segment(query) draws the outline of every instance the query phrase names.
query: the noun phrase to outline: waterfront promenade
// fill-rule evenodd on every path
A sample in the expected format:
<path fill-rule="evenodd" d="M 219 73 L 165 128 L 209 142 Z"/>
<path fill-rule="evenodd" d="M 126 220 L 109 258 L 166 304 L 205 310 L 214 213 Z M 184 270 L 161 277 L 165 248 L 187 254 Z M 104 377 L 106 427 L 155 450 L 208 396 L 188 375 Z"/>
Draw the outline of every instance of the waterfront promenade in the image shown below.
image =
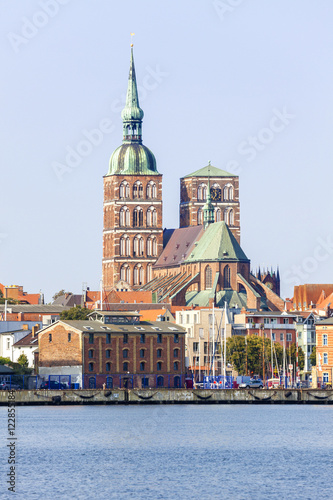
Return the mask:
<path fill-rule="evenodd" d="M 95 404 L 118 405 L 131 404 L 135 405 L 154 404 L 333 404 L 333 390 L 309 389 L 288 389 L 264 390 L 258 389 L 240 390 L 236 389 L 220 390 L 166 389 L 109 389 L 59 390 L 46 390 L 29 390 L 13 391 L 16 405 L 91 405 Z M 8 405 L 8 391 L 0 391 L 0 406 Z"/>

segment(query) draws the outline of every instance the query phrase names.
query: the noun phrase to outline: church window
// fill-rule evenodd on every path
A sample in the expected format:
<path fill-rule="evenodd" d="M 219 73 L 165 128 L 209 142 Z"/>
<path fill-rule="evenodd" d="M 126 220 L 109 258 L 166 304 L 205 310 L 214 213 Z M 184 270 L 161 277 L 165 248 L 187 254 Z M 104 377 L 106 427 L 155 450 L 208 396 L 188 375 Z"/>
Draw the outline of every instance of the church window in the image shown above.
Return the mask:
<path fill-rule="evenodd" d="M 234 210 L 232 209 L 230 209 L 229 214 L 229 225 L 233 226 L 234 224 Z"/>
<path fill-rule="evenodd" d="M 123 181 L 120 185 L 119 190 L 119 194 L 120 198 L 128 198 L 130 195 L 130 190 L 129 185 L 127 181 Z"/>
<path fill-rule="evenodd" d="M 130 279 L 130 269 L 128 265 L 129 264 L 124 264 L 121 266 L 120 273 L 120 279 L 129 283 Z"/>
<path fill-rule="evenodd" d="M 157 212 L 155 208 L 153 207 L 149 207 L 147 211 L 147 226 L 149 227 L 153 227 L 157 226 Z"/>
<path fill-rule="evenodd" d="M 200 208 L 199 207 L 197 214 L 197 221 L 198 225 L 202 225 L 203 223 L 203 210 Z"/>
<path fill-rule="evenodd" d="M 205 184 L 201 184 L 198 186 L 197 195 L 198 201 L 206 201 L 207 195 L 207 187 Z"/>
<path fill-rule="evenodd" d="M 223 272 L 224 284 L 224 289 L 229 288 L 231 287 L 230 282 L 230 268 L 227 264 L 227 267 L 226 265 Z"/>
<path fill-rule="evenodd" d="M 134 257 L 143 256 L 144 254 L 144 241 L 141 235 L 136 235 L 134 239 L 133 246 L 133 253 Z"/>
<path fill-rule="evenodd" d="M 133 280 L 133 284 L 136 285 L 142 285 L 144 281 L 144 270 L 142 266 L 137 264 L 134 268 Z"/>
<path fill-rule="evenodd" d="M 136 181 L 133 186 L 133 198 L 143 198 L 143 186 L 141 182 L 140 181 Z"/>
<path fill-rule="evenodd" d="M 120 227 L 125 227 L 130 225 L 130 213 L 128 207 L 124 206 L 125 207 L 121 207 L 119 215 L 119 223 Z"/>
<path fill-rule="evenodd" d="M 212 270 L 210 266 L 207 266 L 205 270 L 205 289 L 211 289 L 212 287 Z"/>
<path fill-rule="evenodd" d="M 136 207 L 133 212 L 133 227 L 142 227 L 143 225 L 143 211 L 141 207 Z"/>
<path fill-rule="evenodd" d="M 156 256 L 157 256 L 157 242 L 155 237 L 149 236 L 147 240 L 147 256 L 151 257 Z"/>
<path fill-rule="evenodd" d="M 123 256 L 130 256 L 130 240 L 128 236 L 124 235 L 120 238 L 120 255 Z"/>
<path fill-rule="evenodd" d="M 156 188 L 156 184 L 152 181 L 150 181 L 147 185 L 146 194 L 147 198 L 156 198 L 157 191 Z"/>
<path fill-rule="evenodd" d="M 223 193 L 223 197 L 224 201 L 228 201 L 233 199 L 233 187 L 229 184 L 228 184 L 224 186 Z"/>
<path fill-rule="evenodd" d="M 151 281 L 152 279 L 152 264 L 149 263 L 147 266 L 147 282 Z"/>
<path fill-rule="evenodd" d="M 221 210 L 222 209 L 218 208 L 216 209 L 215 210 L 215 222 L 217 222 L 221 221 Z"/>

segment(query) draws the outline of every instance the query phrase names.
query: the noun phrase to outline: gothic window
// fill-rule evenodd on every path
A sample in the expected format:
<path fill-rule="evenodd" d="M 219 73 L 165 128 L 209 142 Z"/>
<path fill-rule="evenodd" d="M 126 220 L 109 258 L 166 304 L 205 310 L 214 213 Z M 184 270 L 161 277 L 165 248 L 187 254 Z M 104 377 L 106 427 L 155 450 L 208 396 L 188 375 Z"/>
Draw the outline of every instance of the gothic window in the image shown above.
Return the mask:
<path fill-rule="evenodd" d="M 155 237 L 153 236 L 149 236 L 147 240 L 147 256 L 151 257 L 156 256 L 157 256 L 157 241 Z"/>
<path fill-rule="evenodd" d="M 198 201 L 206 201 L 207 195 L 207 187 L 205 184 L 201 184 L 198 186 L 197 195 Z"/>
<path fill-rule="evenodd" d="M 157 212 L 155 208 L 153 207 L 149 207 L 147 211 L 147 226 L 150 227 L 156 227 L 157 225 Z"/>
<path fill-rule="evenodd" d="M 202 225 L 203 223 L 203 212 L 202 208 L 199 208 L 197 214 L 197 223 L 198 225 Z"/>
<path fill-rule="evenodd" d="M 136 285 L 142 285 L 144 282 L 144 270 L 142 266 L 143 265 L 137 264 L 134 268 L 133 280 L 133 284 Z"/>
<path fill-rule="evenodd" d="M 133 253 L 134 257 L 143 256 L 144 254 L 144 241 L 141 235 L 136 235 L 133 242 Z"/>
<path fill-rule="evenodd" d="M 227 266 L 225 266 L 223 273 L 224 289 L 230 288 L 231 287 L 230 282 L 230 268 L 227 264 Z"/>
<path fill-rule="evenodd" d="M 120 255 L 123 256 L 130 256 L 130 240 L 128 236 L 124 235 L 120 238 Z"/>
<path fill-rule="evenodd" d="M 207 266 L 205 270 L 205 289 L 211 289 L 212 287 L 212 270 L 210 266 Z"/>
<path fill-rule="evenodd" d="M 233 226 L 234 224 L 234 210 L 232 209 L 230 209 L 229 214 L 229 225 Z"/>
<path fill-rule="evenodd" d="M 133 198 L 143 198 L 143 186 L 141 182 L 140 181 L 136 181 L 133 186 Z"/>
<path fill-rule="evenodd" d="M 147 268 L 147 282 L 151 281 L 152 279 L 152 264 L 148 263 Z"/>
<path fill-rule="evenodd" d="M 156 188 L 156 184 L 152 181 L 151 181 L 147 184 L 146 193 L 147 198 L 156 198 L 157 191 Z"/>
<path fill-rule="evenodd" d="M 124 264 L 121 266 L 120 273 L 120 279 L 129 283 L 130 281 L 130 269 L 128 264 Z"/>
<path fill-rule="evenodd" d="M 143 225 L 143 211 L 141 207 L 136 207 L 133 212 L 133 227 L 142 227 Z"/>
<path fill-rule="evenodd" d="M 230 184 L 226 184 L 223 190 L 223 195 L 224 201 L 226 201 L 233 200 L 234 196 L 234 189 L 232 185 Z"/>
<path fill-rule="evenodd" d="M 130 189 L 129 185 L 127 181 L 123 181 L 120 185 L 119 190 L 119 194 L 120 198 L 128 198 L 130 195 Z"/>
<path fill-rule="evenodd" d="M 125 227 L 130 225 L 130 213 L 128 207 L 124 206 L 122 207 L 121 208 L 119 214 L 119 223 L 120 227 Z"/>
<path fill-rule="evenodd" d="M 218 208 L 216 209 L 215 210 L 215 222 L 217 222 L 221 221 L 221 210 L 222 209 Z"/>
<path fill-rule="evenodd" d="M 229 211 L 230 209 L 228 208 L 224 210 L 224 222 L 229 225 Z"/>
<path fill-rule="evenodd" d="M 198 201 L 201 201 L 203 199 L 202 196 L 202 185 L 199 185 L 197 192 L 197 197 Z"/>

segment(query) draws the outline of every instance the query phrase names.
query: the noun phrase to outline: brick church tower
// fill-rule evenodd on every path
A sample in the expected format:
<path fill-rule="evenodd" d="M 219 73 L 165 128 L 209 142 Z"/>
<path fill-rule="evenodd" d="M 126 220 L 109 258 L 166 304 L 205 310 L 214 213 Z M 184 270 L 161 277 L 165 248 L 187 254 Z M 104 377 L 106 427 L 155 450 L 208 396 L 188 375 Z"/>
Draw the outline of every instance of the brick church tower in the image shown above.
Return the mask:
<path fill-rule="evenodd" d="M 104 213 L 103 236 L 103 288 L 107 291 L 116 286 L 120 288 L 133 287 L 143 285 L 152 279 L 152 266 L 156 261 L 163 249 L 162 210 L 162 175 L 157 172 L 155 156 L 147 147 L 142 144 L 142 121 L 144 114 L 139 103 L 132 47 L 126 103 L 121 115 L 123 122 L 123 144 L 112 153 L 108 174 L 104 177 Z"/>
<path fill-rule="evenodd" d="M 240 243 L 240 213 L 239 190 L 239 178 L 238 176 L 219 169 L 209 164 L 209 165 L 199 170 L 180 179 L 180 227 L 194 226 L 204 224 L 204 207 L 208 197 L 208 189 L 210 189 L 211 202 L 214 208 L 214 221 L 217 222 L 224 220 L 235 237 L 238 243 Z"/>

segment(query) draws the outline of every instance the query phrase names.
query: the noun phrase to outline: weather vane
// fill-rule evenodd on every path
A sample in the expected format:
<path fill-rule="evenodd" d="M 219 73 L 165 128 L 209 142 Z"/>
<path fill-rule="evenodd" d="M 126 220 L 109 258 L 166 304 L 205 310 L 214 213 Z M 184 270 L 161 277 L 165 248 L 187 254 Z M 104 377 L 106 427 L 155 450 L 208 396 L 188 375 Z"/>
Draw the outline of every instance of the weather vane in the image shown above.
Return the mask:
<path fill-rule="evenodd" d="M 133 37 L 135 34 L 136 33 L 131 33 L 131 47 L 133 47 Z"/>

